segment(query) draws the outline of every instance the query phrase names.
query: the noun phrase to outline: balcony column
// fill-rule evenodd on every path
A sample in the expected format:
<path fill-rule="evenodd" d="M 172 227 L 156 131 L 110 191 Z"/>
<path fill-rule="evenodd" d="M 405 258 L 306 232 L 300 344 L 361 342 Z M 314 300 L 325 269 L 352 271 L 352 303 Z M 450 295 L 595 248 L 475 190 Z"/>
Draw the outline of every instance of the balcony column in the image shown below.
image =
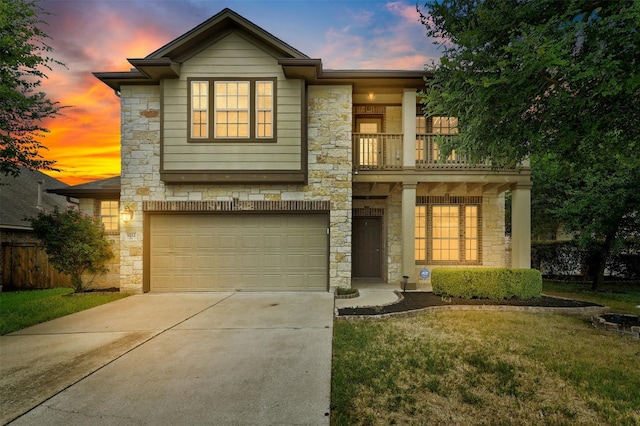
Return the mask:
<path fill-rule="evenodd" d="M 512 198 L 511 202 L 512 212 L 512 259 L 511 266 L 514 268 L 531 268 L 531 182 L 524 184 L 517 184 L 512 190 Z"/>
<path fill-rule="evenodd" d="M 407 289 L 415 289 L 417 280 L 415 262 L 415 220 L 416 194 L 417 184 L 413 183 L 402 183 L 402 267 L 401 271 L 403 276 L 409 276 Z"/>
<path fill-rule="evenodd" d="M 416 161 L 416 105 L 417 93 L 415 89 L 404 89 L 403 93 L 402 104 L 403 136 L 403 151 L 402 164 L 404 169 L 415 169 Z"/>

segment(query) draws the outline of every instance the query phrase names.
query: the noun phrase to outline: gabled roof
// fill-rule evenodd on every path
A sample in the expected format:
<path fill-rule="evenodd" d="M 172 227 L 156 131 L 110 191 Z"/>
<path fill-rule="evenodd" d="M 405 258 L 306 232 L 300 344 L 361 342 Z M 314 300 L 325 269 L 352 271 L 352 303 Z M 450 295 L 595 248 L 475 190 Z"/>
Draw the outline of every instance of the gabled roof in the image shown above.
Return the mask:
<path fill-rule="evenodd" d="M 257 44 L 276 58 L 309 59 L 306 55 L 229 9 L 226 8 L 198 26 L 153 52 L 144 58 L 127 60 L 136 68 L 125 72 L 97 72 L 93 73 L 96 77 L 118 92 L 121 85 L 131 84 L 154 85 L 159 83 L 161 78 L 178 78 L 181 64 L 216 41 L 224 37 L 233 31 L 238 31 L 247 39 Z"/>
<path fill-rule="evenodd" d="M 23 220 L 29 217 L 35 217 L 38 213 L 38 193 L 40 189 L 40 206 L 42 210 L 50 212 L 57 208 L 62 211 L 66 210 L 69 204 L 64 196 L 56 195 L 47 192 L 48 190 L 67 187 L 64 183 L 39 171 L 32 171 L 26 168 L 22 168 L 19 177 L 4 177 L 0 186 L 0 228 L 11 229 L 31 230 L 30 222 Z"/>
<path fill-rule="evenodd" d="M 183 62 L 215 41 L 232 31 L 238 29 L 251 36 L 274 52 L 276 57 L 283 58 L 307 58 L 309 57 L 241 16 L 229 8 L 225 8 L 220 12 L 188 32 L 148 55 L 145 59 L 157 59 L 166 57 L 178 62 Z"/>
<path fill-rule="evenodd" d="M 70 197 L 79 198 L 113 199 L 118 199 L 120 195 L 120 188 L 121 180 L 120 176 L 115 176 L 115 177 L 99 180 L 73 186 L 69 186 L 62 188 L 47 190 L 49 192 Z"/>
<path fill-rule="evenodd" d="M 302 78 L 310 84 L 351 84 L 354 88 L 354 93 L 364 93 L 372 87 L 376 87 L 391 91 L 409 87 L 424 88 L 424 78 L 430 76 L 421 70 L 408 71 L 386 70 L 324 70 L 320 59 L 313 59 L 242 17 L 230 9 L 226 8 L 198 26 L 141 59 L 127 59 L 135 68 L 125 72 L 96 72 L 94 75 L 117 92 L 122 85 L 157 85 L 162 78 L 179 78 L 181 64 L 202 50 L 234 31 L 249 41 L 257 45 L 278 60 L 287 78 Z"/>

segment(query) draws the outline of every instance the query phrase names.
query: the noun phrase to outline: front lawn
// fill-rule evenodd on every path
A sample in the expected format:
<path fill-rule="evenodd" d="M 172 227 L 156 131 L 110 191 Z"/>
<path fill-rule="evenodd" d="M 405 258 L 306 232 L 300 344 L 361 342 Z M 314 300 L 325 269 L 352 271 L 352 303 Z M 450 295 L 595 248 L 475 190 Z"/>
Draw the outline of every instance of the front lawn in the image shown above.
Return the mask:
<path fill-rule="evenodd" d="M 580 425 L 607 424 L 640 425 L 640 341 L 593 328 L 588 318 L 555 314 L 473 311 L 447 311 L 410 318 L 393 318 L 377 320 L 336 320 L 334 327 L 332 379 L 332 425 L 517 424 Z M 629 289 L 597 294 L 560 287 L 551 289 L 547 286 L 543 292 L 614 306 L 616 311 L 639 314 L 637 290 Z"/>
<path fill-rule="evenodd" d="M 556 296 L 596 303 L 610 307 L 612 312 L 629 314 L 634 315 L 640 315 L 640 284 L 634 283 L 606 283 L 603 287 L 601 291 L 592 291 L 590 283 L 569 282 L 571 283 L 543 281 L 543 293 Z"/>
<path fill-rule="evenodd" d="M 2 335 L 53 319 L 117 300 L 127 296 L 127 293 L 90 293 L 67 296 L 74 291 L 70 288 L 55 288 L 53 289 L 7 292 L 0 293 L 0 335 Z"/>

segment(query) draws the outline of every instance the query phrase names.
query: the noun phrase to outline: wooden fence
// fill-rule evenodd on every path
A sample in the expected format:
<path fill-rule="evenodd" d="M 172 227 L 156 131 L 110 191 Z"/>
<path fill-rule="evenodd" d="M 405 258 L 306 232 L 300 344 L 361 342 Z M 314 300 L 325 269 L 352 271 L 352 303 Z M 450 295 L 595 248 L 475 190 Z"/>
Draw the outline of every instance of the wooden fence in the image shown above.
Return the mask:
<path fill-rule="evenodd" d="M 2 284 L 4 288 L 21 289 L 50 288 L 71 286 L 70 276 L 59 272 L 54 269 L 49 262 L 44 247 L 36 243 L 3 243 L 2 248 Z"/>

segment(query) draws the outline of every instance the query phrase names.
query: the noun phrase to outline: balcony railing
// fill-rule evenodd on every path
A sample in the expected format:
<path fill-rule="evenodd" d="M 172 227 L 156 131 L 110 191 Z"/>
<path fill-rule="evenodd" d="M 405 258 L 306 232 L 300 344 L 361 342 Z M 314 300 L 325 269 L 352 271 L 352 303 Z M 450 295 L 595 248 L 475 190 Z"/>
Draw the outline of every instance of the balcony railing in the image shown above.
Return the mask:
<path fill-rule="evenodd" d="M 455 135 L 425 134 L 416 136 L 416 168 L 465 168 L 469 167 L 468 161 L 466 156 L 453 152 L 445 159 L 440 158 L 440 153 L 439 141 L 451 140 L 457 136 Z"/>
<path fill-rule="evenodd" d="M 353 160 L 354 170 L 360 171 L 375 170 L 393 170 L 402 169 L 403 147 L 403 134 L 375 134 L 353 133 Z M 415 144 L 416 148 L 415 156 L 417 169 L 437 168 L 448 169 L 462 169 L 472 167 L 486 167 L 483 165 L 470 165 L 465 156 L 454 152 L 444 160 L 440 158 L 440 150 L 438 142 L 446 138 L 457 137 L 454 135 L 424 134 L 417 135 Z"/>
<path fill-rule="evenodd" d="M 402 158 L 403 138 L 403 134 L 375 134 L 353 133 L 353 162 L 355 170 L 377 170 L 402 169 Z"/>

